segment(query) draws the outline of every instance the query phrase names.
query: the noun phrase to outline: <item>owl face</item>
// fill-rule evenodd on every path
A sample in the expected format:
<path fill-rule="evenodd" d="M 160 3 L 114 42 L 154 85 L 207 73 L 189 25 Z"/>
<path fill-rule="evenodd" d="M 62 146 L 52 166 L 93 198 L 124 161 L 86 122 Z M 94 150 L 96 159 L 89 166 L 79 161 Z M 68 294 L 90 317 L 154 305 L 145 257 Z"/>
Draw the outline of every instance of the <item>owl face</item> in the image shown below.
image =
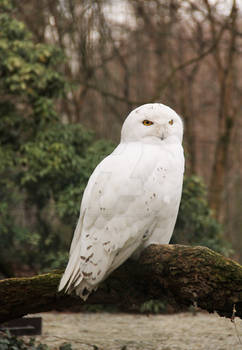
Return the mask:
<path fill-rule="evenodd" d="M 177 142 L 182 142 L 183 132 L 183 124 L 181 119 L 177 113 L 169 107 L 165 105 L 157 103 L 152 104 L 146 104 L 139 107 L 134 110 L 129 114 L 124 123 L 122 128 L 121 135 L 121 141 L 125 142 L 140 141 L 151 143 L 155 143 L 165 141 L 167 140 Z"/>

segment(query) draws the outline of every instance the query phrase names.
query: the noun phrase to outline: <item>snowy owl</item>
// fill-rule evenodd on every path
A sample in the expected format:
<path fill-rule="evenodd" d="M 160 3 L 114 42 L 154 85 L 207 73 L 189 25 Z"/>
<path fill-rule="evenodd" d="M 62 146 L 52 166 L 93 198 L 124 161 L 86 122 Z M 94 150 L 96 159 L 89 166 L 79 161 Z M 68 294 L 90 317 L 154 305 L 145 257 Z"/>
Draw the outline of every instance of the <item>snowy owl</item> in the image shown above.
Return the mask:
<path fill-rule="evenodd" d="M 70 249 L 69 261 L 59 286 L 59 290 L 65 289 L 68 294 L 74 290 L 85 301 L 92 290 L 96 290 L 99 284 L 115 269 L 131 256 L 137 257 L 144 248 L 153 243 L 158 244 L 165 244 L 169 243 L 174 227 L 181 197 L 184 168 L 184 158 L 182 145 L 183 129 L 182 120 L 176 112 L 167 106 L 159 103 L 142 105 L 131 112 L 123 123 L 120 143 L 113 152 L 98 165 L 90 177 L 83 196 L 79 218 Z"/>

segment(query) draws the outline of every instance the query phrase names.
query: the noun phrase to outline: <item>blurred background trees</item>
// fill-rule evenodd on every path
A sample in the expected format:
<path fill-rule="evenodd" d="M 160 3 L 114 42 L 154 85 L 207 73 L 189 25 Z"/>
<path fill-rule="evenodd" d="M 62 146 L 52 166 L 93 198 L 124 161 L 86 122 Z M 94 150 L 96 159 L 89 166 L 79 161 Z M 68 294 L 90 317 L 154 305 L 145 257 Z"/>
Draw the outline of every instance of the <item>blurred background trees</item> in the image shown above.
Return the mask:
<path fill-rule="evenodd" d="M 146 102 L 161 102 L 169 105 L 183 116 L 185 124 L 186 178 L 182 203 L 174 239 L 176 243 L 205 244 L 226 254 L 229 250 L 224 238 L 231 242 L 236 259 L 242 259 L 241 227 L 242 193 L 241 145 L 242 135 L 241 100 L 242 93 L 241 66 L 242 17 L 239 1 L 207 0 L 149 0 L 114 0 L 24 0 L 20 1 L 0 0 L 0 184 L 1 202 L 0 206 L 1 272 L 6 275 L 16 274 L 16 267 L 21 263 L 33 271 L 58 266 L 65 260 L 69 241 L 78 216 L 81 195 L 91 171 L 100 160 L 111 151 L 118 141 L 122 122 L 131 109 Z M 223 238 L 220 223 L 225 227 Z M 203 181 L 209 189 L 207 194 Z M 193 175 L 201 176 L 202 181 Z"/>

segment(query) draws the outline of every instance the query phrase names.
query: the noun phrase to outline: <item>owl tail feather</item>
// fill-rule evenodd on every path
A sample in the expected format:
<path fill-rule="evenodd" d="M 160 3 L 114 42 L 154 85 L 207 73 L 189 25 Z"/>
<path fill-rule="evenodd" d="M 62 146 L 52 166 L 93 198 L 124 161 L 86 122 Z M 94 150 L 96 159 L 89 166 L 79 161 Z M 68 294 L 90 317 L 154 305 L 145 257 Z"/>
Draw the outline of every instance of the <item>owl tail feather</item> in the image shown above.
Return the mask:
<path fill-rule="evenodd" d="M 73 283 L 79 278 L 80 264 L 79 254 L 80 250 L 79 243 L 75 248 L 75 249 L 70 256 L 68 264 L 62 277 L 58 288 L 58 291 L 65 289 L 65 292 L 68 293 L 68 291 Z"/>
<path fill-rule="evenodd" d="M 61 279 L 58 289 L 59 292 L 63 290 L 65 293 L 70 294 L 75 290 L 76 295 L 80 296 L 85 302 L 89 295 L 92 291 L 97 289 L 97 286 L 91 284 L 86 280 L 81 271 L 80 260 L 80 243 L 75 248 L 71 253 L 68 264 L 64 273 Z"/>

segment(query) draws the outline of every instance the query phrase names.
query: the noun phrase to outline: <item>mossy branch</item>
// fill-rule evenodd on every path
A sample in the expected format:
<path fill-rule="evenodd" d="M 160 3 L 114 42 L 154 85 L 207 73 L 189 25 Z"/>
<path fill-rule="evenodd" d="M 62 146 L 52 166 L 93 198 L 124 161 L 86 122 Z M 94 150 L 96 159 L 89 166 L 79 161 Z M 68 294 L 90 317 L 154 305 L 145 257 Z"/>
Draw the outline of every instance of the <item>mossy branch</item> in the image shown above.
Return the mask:
<path fill-rule="evenodd" d="M 143 252 L 138 261 L 128 261 L 111 274 L 109 278 L 101 284 L 97 291 L 89 297 L 85 304 L 109 304 L 116 305 L 127 311 L 136 309 L 141 303 L 150 299 L 161 299 L 165 298 L 180 305 L 187 306 L 194 304 L 210 312 L 217 311 L 221 316 L 232 317 L 237 316 L 242 318 L 242 266 L 235 262 L 205 247 L 193 247 L 178 245 L 152 245 Z M 79 298 L 73 295 L 67 296 L 56 292 L 62 271 L 25 278 L 13 278 L 0 281 L 0 321 L 2 322 L 28 314 L 53 310 L 67 310 L 70 306 L 84 304 Z"/>

